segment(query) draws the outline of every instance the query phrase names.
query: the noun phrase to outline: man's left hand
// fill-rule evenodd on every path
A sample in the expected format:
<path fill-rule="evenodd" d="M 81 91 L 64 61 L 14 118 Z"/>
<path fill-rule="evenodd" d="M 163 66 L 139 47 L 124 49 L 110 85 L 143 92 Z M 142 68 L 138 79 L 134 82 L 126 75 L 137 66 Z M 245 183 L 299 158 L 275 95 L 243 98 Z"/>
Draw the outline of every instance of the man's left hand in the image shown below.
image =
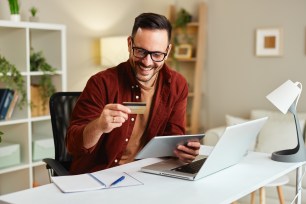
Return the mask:
<path fill-rule="evenodd" d="M 189 163 L 193 161 L 199 154 L 199 150 L 201 145 L 199 141 L 189 141 L 184 145 L 178 145 L 176 149 L 174 150 L 174 154 L 182 161 L 186 163 Z"/>

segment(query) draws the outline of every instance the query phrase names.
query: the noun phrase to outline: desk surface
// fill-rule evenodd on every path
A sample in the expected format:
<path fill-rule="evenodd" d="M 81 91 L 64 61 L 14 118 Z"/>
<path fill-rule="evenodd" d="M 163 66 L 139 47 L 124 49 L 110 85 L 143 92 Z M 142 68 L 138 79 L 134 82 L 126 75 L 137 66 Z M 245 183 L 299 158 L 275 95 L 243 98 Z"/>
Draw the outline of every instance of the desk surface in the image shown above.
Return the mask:
<path fill-rule="evenodd" d="M 230 203 L 242 197 L 272 181 L 302 166 L 306 162 L 294 163 L 285 163 L 272 161 L 269 154 L 250 152 L 240 163 L 231 167 L 196 181 L 189 181 L 139 172 L 140 167 L 149 164 L 159 161 L 159 159 L 146 159 L 109 169 L 107 171 L 127 172 L 144 183 L 144 185 L 109 189 L 77 193 L 63 193 L 53 184 L 49 184 L 39 187 L 18 192 L 0 196 L 0 200 L 13 203 L 49 203 L 53 204 L 58 203 L 94 203 L 109 203 L 107 204 L 118 203 L 130 204 L 139 203 L 154 204 L 162 202 L 165 203 L 191 203 L 195 204 L 200 203 Z M 201 153 L 206 152 L 206 147 L 201 147 Z"/>

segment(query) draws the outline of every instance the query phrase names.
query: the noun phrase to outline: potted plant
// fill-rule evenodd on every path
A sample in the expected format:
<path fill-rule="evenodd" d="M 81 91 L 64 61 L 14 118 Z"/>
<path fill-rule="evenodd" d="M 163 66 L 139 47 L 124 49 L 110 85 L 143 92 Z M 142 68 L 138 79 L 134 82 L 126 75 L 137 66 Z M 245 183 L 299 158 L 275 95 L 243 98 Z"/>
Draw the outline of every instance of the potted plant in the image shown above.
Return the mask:
<path fill-rule="evenodd" d="M 188 23 L 191 22 L 192 17 L 191 14 L 190 14 L 184 9 L 180 9 L 180 10 L 177 14 L 176 20 L 175 20 L 174 24 L 174 28 L 185 28 Z"/>
<path fill-rule="evenodd" d="M 13 21 L 20 21 L 20 17 L 19 10 L 20 9 L 19 5 L 19 1 L 17 0 L 8 0 L 9 6 L 10 7 L 11 19 Z"/>
<path fill-rule="evenodd" d="M 174 39 L 174 45 L 179 45 L 177 44 L 184 43 L 191 44 L 190 42 L 191 40 L 187 33 L 186 28 L 187 24 L 191 22 L 192 18 L 191 14 L 190 14 L 184 9 L 180 9 L 178 13 L 177 14 L 176 19 L 173 26 L 176 29 L 182 29 L 183 35 L 184 36 L 180 36 L 182 38 L 178 39 L 179 36 L 176 35 L 176 36 Z"/>
<path fill-rule="evenodd" d="M 181 50 L 186 50 L 181 48 L 181 46 L 186 46 L 190 47 L 189 50 L 193 49 L 192 48 L 192 38 L 187 34 L 187 30 L 186 28 L 187 24 L 191 22 L 192 18 L 191 14 L 184 9 L 182 8 L 177 12 L 175 20 L 173 23 L 173 28 L 176 30 L 174 35 L 173 42 L 173 47 L 171 55 L 172 57 L 172 66 L 176 67 L 177 70 L 181 69 L 177 60 L 179 58 L 177 54 Z"/>
<path fill-rule="evenodd" d="M 31 15 L 30 17 L 30 21 L 35 22 L 39 21 L 38 20 L 38 17 L 36 15 L 38 11 L 37 7 L 32 6 L 29 11 L 30 11 Z"/>
<path fill-rule="evenodd" d="M 21 74 L 19 70 L 4 57 L 0 55 L 0 81 L 4 83 L 7 88 L 12 89 L 17 91 L 21 97 L 21 98 L 18 104 L 19 108 L 22 108 L 26 103 L 26 94 L 24 77 Z"/>
<path fill-rule="evenodd" d="M 31 48 L 30 61 L 30 70 L 33 71 L 42 71 L 43 73 L 37 85 L 33 85 L 32 88 L 33 90 L 35 87 L 39 89 L 39 94 L 42 101 L 42 103 L 38 102 L 34 102 L 32 97 L 32 105 L 36 106 L 40 106 L 39 103 L 42 105 L 42 109 L 44 113 L 45 112 L 48 102 L 49 99 L 52 94 L 56 92 L 56 89 L 52 82 L 52 80 L 51 75 L 55 74 L 56 68 L 54 68 L 49 64 L 47 62 L 44 56 L 43 55 L 42 51 L 38 52 L 36 52 L 32 49 Z"/>

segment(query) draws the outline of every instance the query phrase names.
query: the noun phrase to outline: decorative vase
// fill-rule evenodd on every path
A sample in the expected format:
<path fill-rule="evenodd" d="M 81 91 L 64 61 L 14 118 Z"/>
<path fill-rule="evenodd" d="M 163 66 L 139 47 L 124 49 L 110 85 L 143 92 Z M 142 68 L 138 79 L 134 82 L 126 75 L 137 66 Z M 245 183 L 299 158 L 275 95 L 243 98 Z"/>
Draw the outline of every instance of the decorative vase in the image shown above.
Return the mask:
<path fill-rule="evenodd" d="M 11 21 L 18 22 L 20 21 L 20 14 L 11 14 L 11 19 L 10 17 Z"/>

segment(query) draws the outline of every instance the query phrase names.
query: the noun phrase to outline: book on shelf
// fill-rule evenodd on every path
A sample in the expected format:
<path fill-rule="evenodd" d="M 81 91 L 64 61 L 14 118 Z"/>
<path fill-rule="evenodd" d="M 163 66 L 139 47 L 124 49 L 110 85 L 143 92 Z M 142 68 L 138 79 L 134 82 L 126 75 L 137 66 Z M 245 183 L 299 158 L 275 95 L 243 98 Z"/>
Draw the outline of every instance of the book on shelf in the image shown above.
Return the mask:
<path fill-rule="evenodd" d="M 105 189 L 122 187 L 142 185 L 144 184 L 138 180 L 130 175 L 124 172 L 102 171 L 97 172 L 77 175 L 61 176 L 51 177 L 54 184 L 64 193 L 68 193 L 86 191 Z"/>
<path fill-rule="evenodd" d="M 3 93 L 1 97 L 0 110 L 0 118 L 1 120 L 5 119 L 7 112 L 12 101 L 14 96 L 14 92 L 16 91 L 9 89 L 5 89 L 4 88 Z"/>
<path fill-rule="evenodd" d="M 5 88 L 0 88 L 0 113 L 6 99 L 6 97 L 9 91 L 9 89 Z"/>
<path fill-rule="evenodd" d="M 17 103 L 19 96 L 18 92 L 16 91 L 14 91 L 13 98 L 10 104 L 7 112 L 5 118 L 5 120 L 7 120 L 11 119 L 12 115 Z"/>

